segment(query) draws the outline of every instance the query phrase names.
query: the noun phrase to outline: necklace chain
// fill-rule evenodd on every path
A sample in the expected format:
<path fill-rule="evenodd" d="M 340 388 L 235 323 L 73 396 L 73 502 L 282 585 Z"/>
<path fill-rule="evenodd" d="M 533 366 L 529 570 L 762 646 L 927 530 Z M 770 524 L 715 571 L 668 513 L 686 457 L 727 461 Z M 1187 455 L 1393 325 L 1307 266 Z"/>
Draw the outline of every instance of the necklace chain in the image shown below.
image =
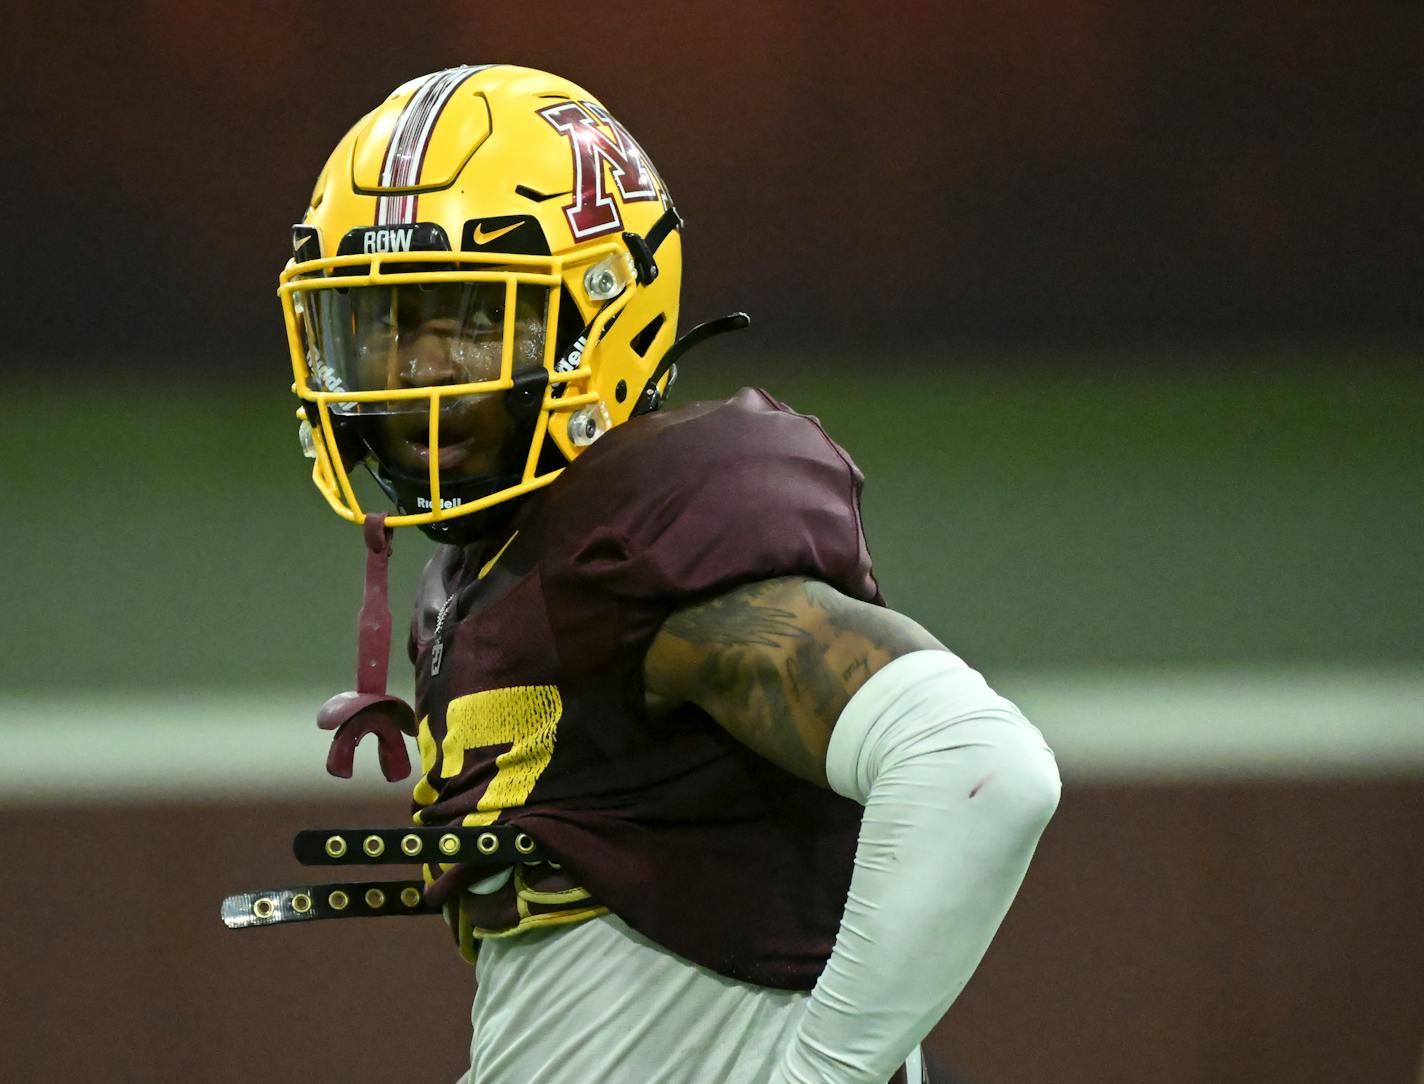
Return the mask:
<path fill-rule="evenodd" d="M 447 597 L 438 614 L 433 634 L 433 643 L 431 655 L 431 675 L 439 674 L 443 658 L 443 628 L 447 614 L 454 599 L 453 593 Z"/>

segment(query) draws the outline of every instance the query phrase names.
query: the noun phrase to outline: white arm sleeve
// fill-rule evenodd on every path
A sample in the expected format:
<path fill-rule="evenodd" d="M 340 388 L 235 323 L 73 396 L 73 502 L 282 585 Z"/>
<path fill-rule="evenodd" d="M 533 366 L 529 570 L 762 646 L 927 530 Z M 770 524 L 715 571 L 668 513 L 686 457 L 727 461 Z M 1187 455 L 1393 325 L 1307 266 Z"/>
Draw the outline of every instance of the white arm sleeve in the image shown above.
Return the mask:
<path fill-rule="evenodd" d="M 1060 781 L 1052 753 L 1013 703 L 997 695 L 978 674 L 950 652 L 926 650 L 904 655 L 873 675 L 848 703 L 832 731 L 826 773 L 834 790 L 865 805 L 851 885 L 836 944 L 773 1080 L 777 1084 L 883 1084 L 949 1008 L 979 963 L 1018 890 L 1039 837 L 1059 801 Z"/>

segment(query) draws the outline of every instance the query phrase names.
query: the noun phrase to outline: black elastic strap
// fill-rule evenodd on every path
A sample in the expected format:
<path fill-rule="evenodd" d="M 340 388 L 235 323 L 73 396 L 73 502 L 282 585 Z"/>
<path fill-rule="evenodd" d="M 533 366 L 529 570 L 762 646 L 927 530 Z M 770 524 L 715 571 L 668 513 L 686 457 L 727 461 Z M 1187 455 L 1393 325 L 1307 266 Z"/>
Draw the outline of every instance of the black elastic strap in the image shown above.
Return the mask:
<path fill-rule="evenodd" d="M 674 207 L 669 207 L 649 231 L 645 239 L 650 250 L 655 254 L 663 241 L 675 229 L 680 231 L 684 225 L 684 221 Z"/>
<path fill-rule="evenodd" d="M 228 896 L 221 903 L 221 920 L 229 929 L 243 929 L 286 923 L 327 919 L 441 914 L 441 909 L 424 902 L 422 881 L 416 880 L 312 884 L 253 891 Z"/>
<path fill-rule="evenodd" d="M 656 261 L 656 253 L 662 243 L 673 230 L 681 230 L 684 223 L 675 208 L 669 206 L 645 237 L 626 230 L 623 235 L 634 263 L 638 284 L 647 286 L 657 278 L 659 271 Z"/>
<path fill-rule="evenodd" d="M 737 312 L 698 325 L 674 342 L 665 353 L 645 385 L 630 415 L 634 417 L 656 410 L 661 403 L 657 385 L 687 351 L 718 334 L 744 329 L 750 325 L 749 316 L 744 312 Z"/>
<path fill-rule="evenodd" d="M 495 868 L 516 863 L 536 863 L 546 859 L 545 851 L 526 833 L 511 825 L 491 825 L 483 827 L 409 827 L 339 828 L 302 830 L 296 834 L 293 844 L 293 854 L 302 865 L 365 865 L 437 862 L 456 862 Z"/>
<path fill-rule="evenodd" d="M 303 865 L 379 864 L 449 862 L 493 871 L 510 866 L 536 864 L 548 860 L 548 855 L 529 835 L 511 824 L 486 826 L 339 828 L 298 831 L 293 844 L 293 853 Z M 416 879 L 308 884 L 256 890 L 230 895 L 221 902 L 221 919 L 228 928 L 239 929 L 321 919 L 440 914 L 440 908 L 425 901 L 424 884 Z"/>

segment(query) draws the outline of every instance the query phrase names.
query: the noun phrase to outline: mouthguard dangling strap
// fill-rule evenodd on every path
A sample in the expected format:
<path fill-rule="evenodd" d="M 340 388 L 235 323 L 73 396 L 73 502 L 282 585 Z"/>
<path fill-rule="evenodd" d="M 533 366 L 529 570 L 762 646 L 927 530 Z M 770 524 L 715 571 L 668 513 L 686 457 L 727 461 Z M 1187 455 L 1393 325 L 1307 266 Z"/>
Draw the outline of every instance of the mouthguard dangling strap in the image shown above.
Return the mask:
<path fill-rule="evenodd" d="M 367 552 L 363 600 L 358 620 L 357 692 L 365 694 L 386 694 L 391 631 L 391 617 L 388 600 L 388 571 L 393 529 L 384 525 L 385 513 L 370 513 L 364 518 L 363 531 Z"/>
<path fill-rule="evenodd" d="M 318 726 L 335 731 L 325 764 L 330 775 L 351 778 L 356 747 L 366 734 L 375 733 L 378 744 L 378 759 L 383 775 L 389 782 L 404 779 L 410 774 L 411 766 L 403 735 L 416 735 L 415 715 L 410 705 L 386 692 L 391 631 L 391 616 L 388 601 L 388 574 L 392 530 L 385 525 L 385 513 L 367 514 L 362 530 L 368 551 L 363 598 L 358 621 L 357 689 L 331 697 L 318 712 Z"/>

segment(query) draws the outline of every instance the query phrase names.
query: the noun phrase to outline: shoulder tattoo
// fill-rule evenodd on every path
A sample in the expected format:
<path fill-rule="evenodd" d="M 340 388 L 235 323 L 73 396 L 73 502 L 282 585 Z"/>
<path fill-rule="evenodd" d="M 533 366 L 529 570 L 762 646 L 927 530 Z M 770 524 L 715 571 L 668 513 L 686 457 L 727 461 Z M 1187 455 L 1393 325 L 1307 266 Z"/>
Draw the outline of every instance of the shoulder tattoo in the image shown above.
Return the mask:
<path fill-rule="evenodd" d="M 788 770 L 819 783 L 825 784 L 825 753 L 833 725 L 847 702 L 872 674 L 901 654 L 942 645 L 912 620 L 887 609 L 847 597 L 821 581 L 800 577 L 787 577 L 748 584 L 675 612 L 667 619 L 649 651 L 643 671 L 650 704 L 654 709 L 691 701 L 701 707 L 734 737 Z"/>

